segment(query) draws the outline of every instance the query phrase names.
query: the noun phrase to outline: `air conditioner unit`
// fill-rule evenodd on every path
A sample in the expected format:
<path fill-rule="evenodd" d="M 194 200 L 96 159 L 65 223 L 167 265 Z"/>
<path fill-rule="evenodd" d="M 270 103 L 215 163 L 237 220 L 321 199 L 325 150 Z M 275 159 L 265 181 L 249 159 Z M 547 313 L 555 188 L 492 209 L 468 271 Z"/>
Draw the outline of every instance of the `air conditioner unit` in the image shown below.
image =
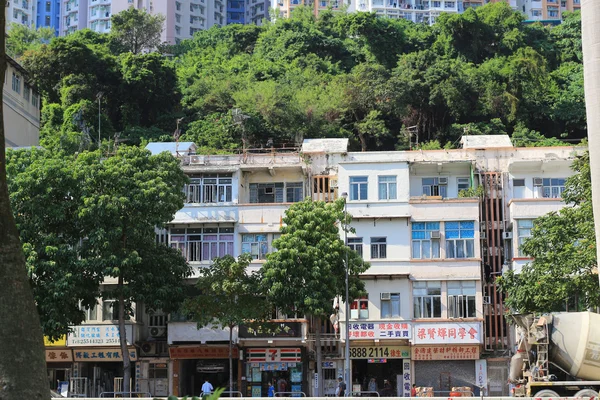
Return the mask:
<path fill-rule="evenodd" d="M 483 230 L 480 234 L 480 239 L 484 240 L 485 239 L 487 238 L 487 233 L 484 231 Z"/>
<path fill-rule="evenodd" d="M 483 303 L 484 305 L 488 305 L 491 304 L 491 300 L 490 296 L 483 296 Z"/>
<path fill-rule="evenodd" d="M 157 352 L 156 343 L 148 342 L 144 342 L 140 347 L 140 354 L 142 357 L 153 356 L 157 355 Z"/>
<path fill-rule="evenodd" d="M 511 232 L 503 232 L 503 239 L 506 240 L 512 240 L 513 238 L 513 233 Z"/>
<path fill-rule="evenodd" d="M 390 300 L 391 298 L 391 293 L 387 292 L 382 292 L 380 295 L 381 300 Z"/>
<path fill-rule="evenodd" d="M 438 180 L 438 184 L 441 185 L 447 185 L 448 183 L 448 177 L 439 177 Z"/>
<path fill-rule="evenodd" d="M 543 179 L 541 178 L 534 178 L 533 180 L 534 186 L 543 186 Z"/>
<path fill-rule="evenodd" d="M 431 239 L 440 239 L 441 235 L 440 237 L 440 231 L 431 231 Z"/>
<path fill-rule="evenodd" d="M 166 336 L 167 332 L 167 328 L 164 326 L 159 326 L 161 327 L 154 326 L 156 327 L 150 327 L 149 333 L 152 338 L 157 338 Z"/>
<path fill-rule="evenodd" d="M 330 179 L 330 188 L 334 189 L 337 188 L 338 188 L 338 180 L 336 179 Z"/>
<path fill-rule="evenodd" d="M 272 187 L 265 187 L 264 189 L 264 193 L 267 194 L 273 194 L 274 192 L 274 188 Z"/>

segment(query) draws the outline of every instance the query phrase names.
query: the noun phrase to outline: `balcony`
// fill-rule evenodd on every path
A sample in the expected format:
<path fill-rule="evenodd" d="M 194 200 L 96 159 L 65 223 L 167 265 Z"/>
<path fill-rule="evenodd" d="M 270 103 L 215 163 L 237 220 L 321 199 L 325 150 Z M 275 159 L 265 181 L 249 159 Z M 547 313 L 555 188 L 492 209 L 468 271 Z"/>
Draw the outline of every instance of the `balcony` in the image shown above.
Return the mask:
<path fill-rule="evenodd" d="M 198 329 L 196 322 L 177 322 L 171 321 L 168 325 L 168 333 L 167 340 L 169 344 L 189 342 L 200 343 L 204 344 L 208 342 L 229 342 L 229 329 L 214 329 L 205 327 Z M 234 328 L 232 337 L 234 344 L 238 339 L 238 332 L 237 328 Z"/>
<path fill-rule="evenodd" d="M 534 199 L 512 199 L 509 203 L 509 210 L 511 219 L 526 218 L 536 218 L 538 217 L 554 211 L 558 211 L 566 206 L 562 199 L 550 198 L 536 198 Z"/>

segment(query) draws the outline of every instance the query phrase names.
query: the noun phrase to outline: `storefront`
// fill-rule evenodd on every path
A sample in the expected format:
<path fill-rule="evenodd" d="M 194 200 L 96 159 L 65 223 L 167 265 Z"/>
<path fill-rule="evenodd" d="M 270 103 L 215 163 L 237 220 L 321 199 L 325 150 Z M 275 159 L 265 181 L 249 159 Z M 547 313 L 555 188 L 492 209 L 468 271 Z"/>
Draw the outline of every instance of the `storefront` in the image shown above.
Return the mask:
<path fill-rule="evenodd" d="M 415 323 L 413 345 L 411 349 L 411 355 L 414 365 L 415 384 L 419 387 L 433 388 L 435 396 L 447 397 L 455 388 L 468 387 L 475 395 L 479 397 L 479 389 L 476 383 L 477 382 L 480 353 L 481 337 L 481 322 L 442 322 L 440 323 Z"/>
<path fill-rule="evenodd" d="M 352 384 L 351 388 L 353 392 L 368 392 L 371 379 L 375 379 L 377 392 L 382 396 L 402 397 L 410 394 L 411 380 L 411 366 L 409 341 L 412 335 L 411 324 L 403 321 L 387 322 L 357 323 L 350 324 L 350 349 Z M 387 379 L 389 385 L 384 384 Z"/>
<path fill-rule="evenodd" d="M 169 351 L 172 367 L 173 387 L 172 394 L 179 396 L 199 396 L 201 393 L 201 388 L 206 379 L 212 384 L 214 388 L 227 388 L 229 384 L 230 369 L 229 368 L 229 346 L 225 345 L 183 345 L 181 346 L 170 346 Z M 237 390 L 238 386 L 238 374 L 239 352 L 238 348 L 234 346 L 232 349 L 233 369 L 232 374 L 233 386 L 232 390 Z"/>
<path fill-rule="evenodd" d="M 170 393 L 169 387 L 170 365 L 170 360 L 166 358 L 155 358 L 151 359 L 140 359 L 136 364 L 135 376 L 136 386 L 135 392 L 148 393 L 153 397 L 167 397 Z"/>
<path fill-rule="evenodd" d="M 47 368 L 48 379 L 51 389 L 67 397 L 69 384 L 71 378 L 73 363 L 73 355 L 72 350 L 65 347 L 66 343 L 66 338 L 61 341 L 63 347 L 54 347 L 56 342 L 49 346 L 47 345 L 45 352 L 45 356 Z"/>
<path fill-rule="evenodd" d="M 123 388 L 123 356 L 121 351 L 119 330 L 117 325 L 108 324 L 106 325 L 82 325 L 74 327 L 67 337 L 67 344 L 72 350 L 74 361 L 69 395 L 73 397 L 99 397 L 103 393 L 121 392 Z M 126 338 L 128 345 L 128 352 L 132 367 L 132 380 L 129 387 L 135 390 L 134 370 L 137 359 L 137 350 L 132 346 L 133 340 L 133 329 L 132 325 L 126 325 Z"/>
<path fill-rule="evenodd" d="M 304 376 L 303 353 L 302 348 L 296 347 L 292 348 L 245 348 L 246 357 L 245 368 L 246 388 L 244 397 L 267 397 L 268 386 L 270 382 L 275 382 L 275 392 L 287 392 L 285 397 L 299 397 L 301 392 L 305 393 Z"/>

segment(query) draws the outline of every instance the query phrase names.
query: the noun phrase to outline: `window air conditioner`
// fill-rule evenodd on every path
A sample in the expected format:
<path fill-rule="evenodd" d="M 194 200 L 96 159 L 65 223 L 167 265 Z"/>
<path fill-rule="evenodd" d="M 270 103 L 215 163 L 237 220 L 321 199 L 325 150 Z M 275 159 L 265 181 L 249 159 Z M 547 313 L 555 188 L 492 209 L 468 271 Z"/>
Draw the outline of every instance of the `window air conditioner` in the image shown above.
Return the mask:
<path fill-rule="evenodd" d="M 440 237 L 440 231 L 431 231 L 431 239 L 440 239 L 441 235 Z"/>
<path fill-rule="evenodd" d="M 157 338 L 166 336 L 167 331 L 166 327 L 162 326 L 158 327 L 154 326 L 156 327 L 150 327 L 150 336 L 153 338 Z"/>
<path fill-rule="evenodd" d="M 387 292 L 382 292 L 380 296 L 381 300 L 390 300 L 391 298 L 391 293 Z"/>
<path fill-rule="evenodd" d="M 503 232 L 503 239 L 506 240 L 512 240 L 513 237 L 513 233 L 511 232 Z"/>
<path fill-rule="evenodd" d="M 441 185 L 447 185 L 448 183 L 448 178 L 446 177 L 439 177 L 438 180 L 438 184 Z"/>
<path fill-rule="evenodd" d="M 491 300 L 490 296 L 483 296 L 483 303 L 484 305 L 488 305 L 491 304 Z"/>
<path fill-rule="evenodd" d="M 541 178 L 534 178 L 533 180 L 534 186 L 543 186 L 543 179 Z"/>

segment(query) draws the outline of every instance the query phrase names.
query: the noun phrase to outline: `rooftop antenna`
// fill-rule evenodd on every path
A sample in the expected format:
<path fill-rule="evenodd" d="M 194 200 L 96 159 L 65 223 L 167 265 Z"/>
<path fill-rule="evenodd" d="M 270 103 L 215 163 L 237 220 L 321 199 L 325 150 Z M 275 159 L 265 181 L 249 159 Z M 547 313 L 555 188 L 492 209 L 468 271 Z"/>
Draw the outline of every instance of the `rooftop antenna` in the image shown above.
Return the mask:
<path fill-rule="evenodd" d="M 249 118 L 250 118 L 250 116 L 243 114 L 241 109 L 237 108 L 233 108 L 235 109 L 232 109 L 232 116 L 235 124 L 239 126 L 241 126 L 242 132 L 242 141 L 243 151 L 245 151 L 247 146 L 246 145 L 245 124 L 245 120 Z"/>
<path fill-rule="evenodd" d="M 419 126 L 415 125 L 414 126 L 406 127 L 407 135 L 408 136 L 409 148 L 411 150 L 413 150 L 413 148 L 418 148 L 419 142 L 418 131 L 418 127 Z M 415 137 L 415 141 L 413 146 L 413 136 Z"/>

